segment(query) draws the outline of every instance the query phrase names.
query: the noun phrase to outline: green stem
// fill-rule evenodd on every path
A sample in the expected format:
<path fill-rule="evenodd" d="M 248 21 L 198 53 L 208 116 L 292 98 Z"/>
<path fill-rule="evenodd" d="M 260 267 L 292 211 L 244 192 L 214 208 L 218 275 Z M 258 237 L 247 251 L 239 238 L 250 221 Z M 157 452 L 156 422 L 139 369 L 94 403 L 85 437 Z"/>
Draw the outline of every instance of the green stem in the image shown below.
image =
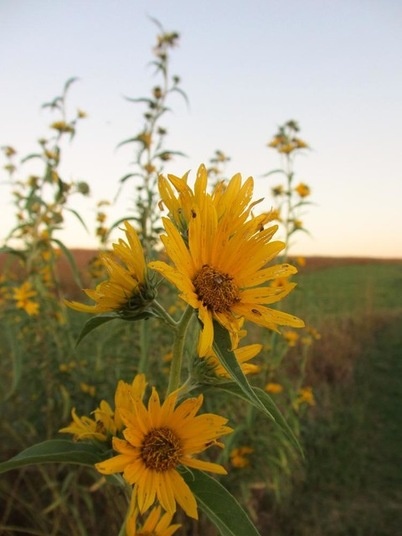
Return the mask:
<path fill-rule="evenodd" d="M 179 322 L 175 321 L 162 305 L 158 303 L 156 299 L 152 303 L 152 308 L 165 323 L 176 330 L 179 325 Z"/>
<path fill-rule="evenodd" d="M 149 336 L 148 337 L 149 329 L 149 324 L 150 320 L 144 319 L 140 321 L 140 358 L 138 366 L 138 373 L 146 373 L 147 366 L 148 360 Z"/>
<path fill-rule="evenodd" d="M 183 358 L 187 329 L 193 316 L 193 308 L 188 305 L 177 325 L 176 337 L 173 346 L 173 353 L 170 371 L 168 390 L 167 395 L 179 388 L 181 380 L 181 373 Z"/>

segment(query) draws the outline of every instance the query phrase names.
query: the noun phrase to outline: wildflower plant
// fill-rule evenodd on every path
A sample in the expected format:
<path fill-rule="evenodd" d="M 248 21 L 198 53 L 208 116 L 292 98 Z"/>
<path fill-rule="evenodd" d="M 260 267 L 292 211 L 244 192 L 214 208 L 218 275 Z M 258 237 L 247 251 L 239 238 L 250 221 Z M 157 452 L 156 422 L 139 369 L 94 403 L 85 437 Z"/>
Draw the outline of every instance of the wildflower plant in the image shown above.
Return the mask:
<path fill-rule="evenodd" d="M 290 247 L 295 234 L 301 232 L 308 232 L 302 219 L 305 207 L 310 204 L 309 198 L 311 194 L 311 190 L 307 183 L 301 182 L 295 184 L 296 180 L 295 175 L 295 160 L 297 156 L 304 153 L 309 149 L 309 145 L 305 141 L 299 137 L 300 128 L 297 122 L 293 120 L 290 120 L 279 127 L 278 131 L 268 143 L 268 147 L 276 151 L 281 156 L 281 167 L 265 174 L 264 177 L 269 177 L 279 175 L 283 177 L 284 181 L 272 187 L 271 192 L 275 202 L 276 219 L 280 224 L 283 232 L 286 245 L 285 249 L 282 254 L 283 258 L 286 260 L 288 256 Z"/>
<path fill-rule="evenodd" d="M 149 254 L 157 242 L 160 224 L 157 208 L 157 179 L 164 167 L 174 156 L 183 155 L 181 151 L 175 151 L 166 147 L 166 139 L 168 132 L 162 121 L 169 110 L 168 102 L 173 94 L 179 94 L 187 101 L 186 95 L 180 86 L 180 78 L 176 75 L 171 75 L 170 70 L 171 52 L 177 45 L 180 35 L 176 32 L 167 32 L 156 19 L 150 19 L 155 23 L 159 30 L 156 43 L 153 49 L 153 58 L 151 65 L 161 80 L 152 88 L 150 96 L 139 98 L 126 97 L 128 101 L 137 104 L 144 104 L 146 109 L 143 115 L 143 124 L 138 133 L 131 137 L 119 143 L 118 147 L 130 145 L 134 146 L 134 170 L 124 175 L 120 180 L 120 188 L 117 197 L 125 183 L 130 180 L 134 180 L 135 188 L 135 199 L 134 215 L 129 218 L 134 220 L 139 231 L 140 239 Z M 112 224 L 108 232 L 115 228 L 126 218 L 122 218 Z"/>
<path fill-rule="evenodd" d="M 66 308 L 63 303 L 58 260 L 64 255 L 76 282 L 80 285 L 80 280 L 73 256 L 57 235 L 62 228 L 67 214 L 72 214 L 84 225 L 82 218 L 71 206 L 71 198 L 89 194 L 89 186 L 83 181 L 66 181 L 62 169 L 62 157 L 65 146 L 75 135 L 80 121 L 85 118 L 85 113 L 79 109 L 71 115 L 67 110 L 68 93 L 75 79 L 70 79 L 66 83 L 61 94 L 42 107 L 52 114 L 47 135 L 38 141 L 39 150 L 21 158 L 12 146 L 4 146 L 3 150 L 7 163 L 4 167 L 7 173 L 16 212 L 16 221 L 0 250 L 5 256 L 3 290 L 3 328 L 6 335 L 4 362 L 8 364 L 7 372 L 1 383 L 7 400 L 12 400 L 12 396 L 18 396 L 19 385 L 29 376 L 29 385 L 24 388 L 24 398 L 28 406 L 23 413 L 28 421 L 32 418 L 33 404 L 28 404 L 29 397 L 38 397 L 37 393 L 43 393 L 44 399 L 41 411 L 37 413 L 37 429 L 42 431 L 54 428 L 52 408 L 65 408 L 68 404 L 65 388 L 59 380 L 59 362 L 74 353 L 74 341 L 68 328 Z M 30 377 L 31 361 L 36 364 L 35 374 Z"/>
<path fill-rule="evenodd" d="M 74 260 L 68 249 L 57 237 L 57 232 L 62 228 L 66 213 L 72 213 L 85 228 L 85 223 L 79 214 L 68 205 L 72 195 L 89 195 L 89 185 L 82 181 L 67 181 L 62 178 L 61 165 L 63 145 L 67 137 L 70 141 L 75 136 L 78 122 L 87 116 L 79 109 L 71 119 L 67 117 L 67 97 L 69 89 L 76 79 L 72 78 L 66 82 L 62 94 L 43 106 L 58 115 L 58 119 L 49 124 L 50 134 L 39 140 L 39 151 L 28 155 L 21 159 L 21 165 L 35 164 L 34 173 L 30 173 L 26 179 L 20 177 L 21 171 L 17 162 L 17 151 L 9 146 L 3 147 L 3 151 L 8 161 L 4 167 L 8 173 L 16 209 L 16 223 L 7 236 L 1 251 L 16 256 L 22 263 L 27 280 L 39 294 L 45 291 L 57 292 L 59 287 L 57 279 L 56 262 L 61 252 L 66 256 L 76 277 L 77 273 Z"/>
<path fill-rule="evenodd" d="M 123 223 L 127 240 L 120 239 L 113 247 L 113 252 L 102 256 L 108 277 L 86 293 L 95 304 L 67 303 L 70 307 L 93 315 L 83 327 L 79 340 L 110 322 L 158 321 L 172 332 L 172 350 L 167 382 L 158 385 L 141 371 L 141 361 L 134 363 L 137 372 L 131 382 L 119 381 L 115 393 L 114 406 L 104 399 L 90 416 L 81 416 L 73 409 L 71 423 L 61 429 L 61 433 L 71 435 L 72 439 L 55 439 L 30 447 L 14 458 L 0 465 L 0 472 L 37 462 L 56 461 L 77 463 L 94 467 L 99 473 L 100 482 L 110 481 L 122 487 L 127 497 L 127 511 L 121 534 L 142 534 L 147 531 L 164 536 L 172 534 L 180 527 L 172 523 L 174 514 L 180 510 L 182 518 L 198 519 L 200 509 L 223 535 L 257 536 L 258 532 L 248 515 L 224 485 L 228 472 L 248 467 L 255 450 L 246 443 L 225 453 L 226 447 L 238 424 L 230 407 L 251 407 L 276 430 L 277 434 L 297 451 L 301 446 L 273 400 L 264 390 L 248 381 L 259 369 L 248 362 L 262 349 L 260 344 L 241 344 L 248 326 L 277 331 L 286 326 L 297 329 L 303 327 L 303 321 L 292 314 L 280 311 L 273 306 L 293 290 L 294 282 L 272 287 L 269 282 L 295 274 L 296 269 L 288 263 L 275 263 L 275 259 L 284 248 L 284 243 L 273 239 L 277 229 L 270 213 L 255 214 L 252 177 L 244 180 L 238 173 L 226 183 L 220 182 L 210 192 L 207 169 L 202 164 L 198 169 L 194 186 L 190 186 L 189 175 L 159 177 L 160 206 L 163 211 L 162 260 L 149 259 L 147 247 L 140 240 L 141 234 L 128 222 Z M 178 299 L 186 305 L 180 317 L 170 315 L 160 299 L 166 296 L 163 288 L 178 289 Z M 223 394 L 230 401 L 225 410 L 209 411 L 214 393 Z"/>

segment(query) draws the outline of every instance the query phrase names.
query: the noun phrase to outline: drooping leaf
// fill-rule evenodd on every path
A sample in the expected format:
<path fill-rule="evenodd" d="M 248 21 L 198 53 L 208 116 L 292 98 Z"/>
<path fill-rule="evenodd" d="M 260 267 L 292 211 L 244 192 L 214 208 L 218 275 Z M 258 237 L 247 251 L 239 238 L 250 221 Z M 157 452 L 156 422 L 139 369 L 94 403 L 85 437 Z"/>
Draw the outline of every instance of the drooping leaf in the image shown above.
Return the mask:
<path fill-rule="evenodd" d="M 107 313 L 94 316 L 87 321 L 81 331 L 76 342 L 77 347 L 81 341 L 91 332 L 98 327 L 112 320 L 120 318 L 118 314 L 114 312 L 110 312 L 112 313 Z"/>
<path fill-rule="evenodd" d="M 24 163 L 31 159 L 38 158 L 42 159 L 43 157 L 43 155 L 39 153 L 32 153 L 21 159 L 21 163 Z"/>
<path fill-rule="evenodd" d="M 120 225 L 126 221 L 134 221 L 137 219 L 133 216 L 127 216 L 117 220 L 110 225 L 109 229 L 108 234 L 110 234 L 112 230 L 113 230 Z"/>
<path fill-rule="evenodd" d="M 70 86 L 74 83 L 80 79 L 77 77 L 70 77 L 65 83 L 63 90 L 63 94 L 65 98 Z"/>
<path fill-rule="evenodd" d="M 55 439 L 42 442 L 29 447 L 7 461 L 0 463 L 0 473 L 30 465 L 55 462 L 76 464 L 92 466 L 96 463 L 105 459 L 107 451 L 103 448 L 92 443 L 76 442 L 63 439 Z"/>
<path fill-rule="evenodd" d="M 153 100 L 149 98 L 133 98 L 125 96 L 124 95 L 124 99 L 130 102 L 140 103 L 142 103 L 140 102 L 149 104 L 153 103 Z"/>
<path fill-rule="evenodd" d="M 273 416 L 256 395 L 253 390 L 242 370 L 234 353 L 231 349 L 232 345 L 228 331 L 216 321 L 214 321 L 214 343 L 213 348 L 220 362 L 233 380 L 239 387 L 244 394 L 246 400 L 259 409 L 273 420 L 275 420 Z"/>
<path fill-rule="evenodd" d="M 143 143 L 143 142 L 139 136 L 135 136 L 135 137 L 130 138 L 123 141 L 118 144 L 117 147 L 118 148 L 129 143 L 138 142 Z"/>
<path fill-rule="evenodd" d="M 268 393 L 257 387 L 252 387 L 253 391 L 263 405 L 272 417 L 274 421 L 284 435 L 295 449 L 303 456 L 302 448 L 299 441 L 279 409 Z M 232 395 L 243 399 L 248 400 L 247 396 L 245 394 L 236 383 L 230 382 L 227 383 L 219 384 L 215 387 L 222 390 Z"/>
<path fill-rule="evenodd" d="M 299 442 L 283 416 L 272 399 L 262 390 L 250 385 L 241 368 L 233 351 L 230 350 L 231 346 L 231 342 L 230 337 L 226 329 L 221 326 L 218 322 L 214 321 L 214 331 L 215 335 L 214 344 L 214 349 L 222 365 L 230 375 L 234 383 L 230 383 L 218 384 L 218 388 L 223 389 L 234 395 L 242 398 L 251 404 L 275 422 L 280 428 L 294 447 L 302 454 L 302 450 Z"/>
<path fill-rule="evenodd" d="M 26 261 L 26 257 L 27 257 L 26 253 L 22 250 L 17 250 L 11 247 L 7 246 L 3 246 L 1 247 L 0 248 L 0 254 L 7 254 L 14 255 L 18 257 L 24 262 Z M 20 226 L 17 227 L 12 230 L 14 231 L 18 229 L 22 227 Z"/>
<path fill-rule="evenodd" d="M 199 507 L 220 532 L 220 536 L 261 536 L 247 514 L 238 502 L 224 487 L 218 480 L 201 471 L 193 469 L 187 472 L 182 475 L 184 479 L 196 497 Z"/>
<path fill-rule="evenodd" d="M 64 207 L 64 211 L 65 210 L 73 214 L 80 222 L 86 231 L 89 233 L 89 230 L 83 219 L 79 213 L 75 210 L 71 208 L 67 207 Z"/>
<path fill-rule="evenodd" d="M 267 177 L 274 174 L 281 173 L 285 175 L 286 175 L 286 172 L 284 170 L 280 169 L 276 169 L 262 175 L 262 177 Z"/>

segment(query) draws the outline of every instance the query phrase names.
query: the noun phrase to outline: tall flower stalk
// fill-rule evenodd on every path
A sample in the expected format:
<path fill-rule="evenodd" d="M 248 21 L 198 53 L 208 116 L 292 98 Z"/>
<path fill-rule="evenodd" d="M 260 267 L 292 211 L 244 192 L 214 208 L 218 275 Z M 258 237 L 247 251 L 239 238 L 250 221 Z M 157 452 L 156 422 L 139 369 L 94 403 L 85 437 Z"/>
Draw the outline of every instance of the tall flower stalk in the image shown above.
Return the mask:
<path fill-rule="evenodd" d="M 120 179 L 119 195 L 124 184 L 129 180 L 134 180 L 135 192 L 134 198 L 135 202 L 134 214 L 121 219 L 111 225 L 110 231 L 128 217 L 136 221 L 136 226 L 139 230 L 140 238 L 148 255 L 151 255 L 153 248 L 157 242 L 160 223 L 157 208 L 157 179 L 166 164 L 176 155 L 184 155 L 179 151 L 175 151 L 166 147 L 166 139 L 168 132 L 162 121 L 169 110 L 168 102 L 173 94 L 179 94 L 187 101 L 187 97 L 180 86 L 180 78 L 170 73 L 171 52 L 177 45 L 180 35 L 176 32 L 166 32 L 160 23 L 156 19 L 151 19 L 157 26 L 159 31 L 153 51 L 153 60 L 149 63 L 155 70 L 155 74 L 159 76 L 159 83 L 152 87 L 151 94 L 147 97 L 135 98 L 127 97 L 127 101 L 145 105 L 145 110 L 143 114 L 143 124 L 138 133 L 118 144 L 118 148 L 129 144 L 134 147 L 134 171 L 128 173 Z"/>
<path fill-rule="evenodd" d="M 278 152 L 281 158 L 282 165 L 280 169 L 276 169 L 264 175 L 266 177 L 279 174 L 283 176 L 285 180 L 285 184 L 279 184 L 271 188 L 272 194 L 276 202 L 275 208 L 277 212 L 276 216 L 281 225 L 284 235 L 285 248 L 282 254 L 282 258 L 285 262 L 288 258 L 293 237 L 296 232 L 308 232 L 301 218 L 305 206 L 310 203 L 306 199 L 311 194 L 310 187 L 306 184 L 301 182 L 295 187 L 295 160 L 298 155 L 305 152 L 310 146 L 302 139 L 298 135 L 300 129 L 296 121 L 291 120 L 281 125 L 272 139 L 267 145 Z"/>

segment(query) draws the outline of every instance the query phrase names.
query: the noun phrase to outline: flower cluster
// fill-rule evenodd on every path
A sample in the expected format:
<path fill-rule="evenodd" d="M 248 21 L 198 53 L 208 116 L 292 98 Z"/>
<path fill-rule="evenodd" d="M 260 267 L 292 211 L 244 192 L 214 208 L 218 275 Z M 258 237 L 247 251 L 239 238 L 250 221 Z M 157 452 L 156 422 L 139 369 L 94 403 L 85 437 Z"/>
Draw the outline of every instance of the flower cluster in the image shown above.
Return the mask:
<path fill-rule="evenodd" d="M 215 377 L 206 383 L 228 382 L 233 374 L 220 356 L 221 349 L 216 346 L 216 332 L 226 331 L 237 368 L 244 374 L 257 374 L 261 366 L 249 362 L 263 349 L 261 344 L 238 345 L 246 333 L 243 325 L 248 321 L 277 332 L 282 325 L 297 329 L 305 325 L 301 319 L 270 306 L 285 297 L 296 285 L 288 280 L 298 270 L 288 263 L 270 264 L 284 247 L 284 242 L 272 240 L 278 226 L 272 224 L 273 213 L 253 214 L 253 178 L 243 181 L 238 173 L 226 183 L 218 183 L 210 194 L 207 189 L 208 172 L 204 165 L 200 165 L 193 189 L 188 185 L 188 176 L 159 176 L 160 206 L 168 209 L 168 216 L 163 218 L 164 233 L 161 237 L 168 259 L 147 262 L 142 244 L 135 230 L 128 222 L 124 222 L 126 238 L 113 245 L 113 253 L 103 253 L 100 258 L 109 276 L 93 290 L 84 290 L 94 305 L 66 302 L 71 308 L 85 312 L 115 315 L 124 320 L 138 320 L 154 315 L 168 322 L 175 330 L 176 338 L 171 355 L 168 392 L 162 403 L 155 387 L 148 389 L 145 374 L 137 374 L 131 384 L 120 381 L 116 390 L 113 410 L 107 401 L 102 401 L 91 417 L 79 417 L 73 408 L 71 424 L 60 431 L 72 434 L 76 440 L 89 440 L 108 443 L 115 455 L 96 464 L 97 471 L 106 475 L 121 473 L 131 492 L 131 501 L 126 524 L 126 534 L 137 534 L 137 525 L 142 523 L 142 516 L 148 515 L 141 533 L 172 535 L 179 526 L 170 524 L 178 504 L 190 518 L 198 519 L 196 496 L 184 477 L 187 471 L 198 470 L 224 475 L 227 471 L 222 465 L 197 457 L 211 447 L 224 447 L 221 438 L 232 432 L 225 417 L 211 413 L 198 414 L 203 403 L 203 393 L 191 398 L 181 379 L 184 342 L 192 318 L 196 320 L 197 361 Z M 180 297 L 187 305 L 179 321 L 175 321 L 157 301 L 153 270 L 178 289 Z M 232 451 L 229 461 L 233 467 L 247 467 L 252 447 L 243 447 Z M 186 383 L 193 388 L 203 384 L 193 366 L 188 368 L 190 376 Z"/>
<path fill-rule="evenodd" d="M 73 434 L 76 440 L 86 440 L 111 441 L 113 449 L 117 454 L 113 457 L 95 465 L 101 474 L 123 473 L 124 480 L 132 487 L 132 516 L 136 512 L 142 514 L 157 503 L 170 515 L 170 520 L 176 509 L 176 502 L 180 505 L 189 517 L 198 518 L 196 499 L 181 475 L 181 471 L 186 468 L 193 468 L 218 474 L 226 474 L 226 470 L 219 464 L 198 459 L 194 457 L 212 446 L 224 447 L 219 438 L 230 433 L 232 429 L 226 425 L 227 419 L 211 413 L 197 414 L 203 404 L 203 395 L 193 398 L 189 398 L 178 404 L 179 391 L 172 392 L 162 404 L 156 389 L 152 388 L 147 404 L 143 401 L 147 384 L 144 374 L 138 374 L 131 384 L 120 381 L 116 390 L 114 411 L 106 401 L 102 401 L 99 407 L 94 412 L 94 418 L 77 416 L 74 409 L 72 413 L 73 421 L 69 426 L 62 428 L 60 432 Z"/>

